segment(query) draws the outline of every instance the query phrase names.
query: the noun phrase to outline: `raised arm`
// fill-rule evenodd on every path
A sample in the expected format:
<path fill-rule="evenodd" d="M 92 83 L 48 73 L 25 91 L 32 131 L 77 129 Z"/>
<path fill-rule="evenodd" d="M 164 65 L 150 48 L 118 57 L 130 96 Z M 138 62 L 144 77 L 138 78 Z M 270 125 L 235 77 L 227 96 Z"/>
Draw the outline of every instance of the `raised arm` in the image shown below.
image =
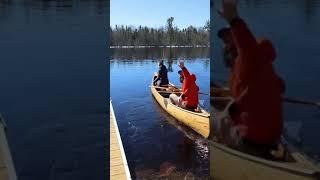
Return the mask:
<path fill-rule="evenodd" d="M 182 71 L 184 78 L 189 78 L 190 76 L 190 74 L 186 67 L 184 66 L 184 62 L 180 61 L 179 63 L 179 67 L 183 70 Z"/>
<path fill-rule="evenodd" d="M 186 67 L 182 67 L 182 71 L 183 75 L 185 78 L 189 78 L 190 76 L 190 74 Z"/>
<path fill-rule="evenodd" d="M 249 61 L 253 59 L 254 58 L 256 61 L 256 58 L 255 58 L 250 56 L 256 55 L 255 54 L 258 50 L 258 44 L 255 38 L 249 29 L 246 24 L 241 18 L 237 17 L 230 21 L 231 30 L 233 39 L 235 43 L 236 47 L 238 51 L 238 55 L 246 57 L 251 57 L 249 58 L 243 58 L 244 61 Z"/>
<path fill-rule="evenodd" d="M 258 57 L 259 50 L 258 49 L 258 44 L 255 38 L 248 28 L 244 21 L 238 16 L 236 4 L 237 4 L 237 0 L 222 0 L 222 9 L 218 12 L 230 25 L 233 40 L 237 49 L 238 56 L 237 61 L 240 66 L 240 70 L 239 70 L 237 75 L 244 81 L 251 81 L 248 79 L 254 78 L 257 68 L 259 58 Z"/>

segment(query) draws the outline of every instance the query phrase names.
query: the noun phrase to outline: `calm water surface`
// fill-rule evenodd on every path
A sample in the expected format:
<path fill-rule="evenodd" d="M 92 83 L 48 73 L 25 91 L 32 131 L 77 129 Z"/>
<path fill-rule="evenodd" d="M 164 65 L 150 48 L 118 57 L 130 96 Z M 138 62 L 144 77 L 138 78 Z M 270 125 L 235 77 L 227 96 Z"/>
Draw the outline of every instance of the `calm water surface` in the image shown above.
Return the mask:
<path fill-rule="evenodd" d="M 208 148 L 205 140 L 189 129 L 181 125 L 158 105 L 152 95 L 149 87 L 153 73 L 157 70 L 157 61 L 162 55 L 162 49 L 132 49 L 130 50 L 118 49 L 113 50 L 113 58 L 110 63 L 111 75 L 111 97 L 113 104 L 128 161 L 131 174 L 137 178 L 144 178 L 155 179 L 161 175 L 160 168 L 169 163 L 169 167 L 176 167 L 175 173 L 171 174 L 171 177 L 184 177 L 188 172 L 199 178 L 204 179 L 208 177 L 209 171 Z M 209 77 L 210 67 L 208 55 L 208 49 L 188 49 L 183 49 L 165 50 L 165 64 L 171 72 L 168 73 L 169 80 L 176 85 L 181 86 L 178 80 L 178 76 L 177 71 L 179 70 L 177 58 L 183 55 L 186 59 L 185 64 L 189 71 L 196 74 L 197 78 L 197 83 L 201 92 L 209 93 Z M 209 97 L 201 95 L 199 98 L 202 105 L 208 110 L 210 106 Z"/>
<path fill-rule="evenodd" d="M 93 0 L 52 0 L 48 1 L 40 0 L 6 0 L 0 2 L 0 47 L 1 51 L 0 72 L 0 111 L 7 122 L 8 128 L 8 138 L 17 173 L 20 180 L 95 179 L 104 179 L 103 169 L 104 165 L 104 128 L 107 124 L 105 113 L 107 71 L 106 62 L 106 33 L 104 23 L 107 18 L 108 1 Z"/>
<path fill-rule="evenodd" d="M 286 82 L 286 96 L 315 101 L 320 102 L 320 55 L 319 51 L 320 31 L 320 0 L 280 0 L 276 1 L 266 0 L 245 0 L 239 2 L 239 13 L 246 21 L 256 36 L 263 36 L 269 38 L 273 43 L 277 51 L 277 58 L 275 62 L 275 67 L 280 75 Z M 318 140 L 320 137 L 319 129 L 320 125 L 320 110 L 317 108 L 301 105 L 288 104 L 284 103 L 285 110 L 284 114 L 286 130 L 285 136 L 303 151 L 319 161 L 320 159 L 320 144 Z M 216 44 L 211 48 L 213 61 L 212 76 L 216 81 L 226 80 L 226 70 L 223 66 L 221 59 L 221 42 L 216 36 L 217 30 L 225 25 L 225 22 L 214 12 L 215 24 L 213 40 Z M 214 6 L 220 7 L 219 1 L 216 0 Z"/>

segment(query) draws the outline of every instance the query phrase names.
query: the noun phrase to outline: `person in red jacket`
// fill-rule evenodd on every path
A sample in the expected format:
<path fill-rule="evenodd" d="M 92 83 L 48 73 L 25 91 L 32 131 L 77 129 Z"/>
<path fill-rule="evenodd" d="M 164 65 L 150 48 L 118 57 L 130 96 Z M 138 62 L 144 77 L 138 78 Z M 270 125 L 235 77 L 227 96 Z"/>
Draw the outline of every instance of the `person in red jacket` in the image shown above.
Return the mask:
<path fill-rule="evenodd" d="M 238 136 L 242 142 L 247 142 L 248 144 L 263 145 L 274 145 L 280 140 L 283 128 L 282 105 L 282 94 L 284 91 L 284 83 L 274 70 L 272 64 L 276 57 L 276 53 L 270 41 L 266 39 L 256 39 L 250 31 L 244 21 L 237 15 L 236 1 L 231 1 L 223 0 L 222 5 L 222 10 L 218 12 L 229 24 L 231 28 L 224 28 L 218 32 L 218 36 L 224 41 L 224 59 L 226 66 L 230 68 L 230 72 L 229 83 L 230 93 L 234 100 L 233 104 L 229 107 L 229 113 L 231 122 L 232 132 Z"/>
<path fill-rule="evenodd" d="M 177 105 L 181 107 L 189 110 L 193 110 L 197 109 L 198 105 L 198 94 L 199 88 L 196 84 L 196 77 L 194 74 L 190 74 L 185 66 L 183 62 L 180 62 L 179 66 L 181 69 L 182 70 L 178 72 L 180 75 L 180 83 L 182 80 L 182 93 L 179 98 L 176 94 L 172 94 L 169 96 L 172 102 Z"/>

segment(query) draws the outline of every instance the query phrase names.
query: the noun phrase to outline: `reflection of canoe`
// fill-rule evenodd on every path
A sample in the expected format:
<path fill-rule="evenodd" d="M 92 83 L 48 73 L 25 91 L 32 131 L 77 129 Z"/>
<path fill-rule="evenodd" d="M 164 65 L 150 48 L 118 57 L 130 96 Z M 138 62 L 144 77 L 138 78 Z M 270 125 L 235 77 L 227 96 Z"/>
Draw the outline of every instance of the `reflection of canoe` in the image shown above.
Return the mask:
<path fill-rule="evenodd" d="M 210 146 L 210 175 L 213 179 L 222 180 L 236 179 L 241 180 L 257 180 L 255 179 L 264 180 L 278 179 L 285 180 L 303 180 L 320 179 L 320 172 L 318 167 L 307 157 L 299 152 L 289 145 L 285 147 L 289 157 L 282 161 L 273 161 L 254 156 L 241 152 L 235 150 L 216 142 L 212 142 Z M 222 102 L 216 101 L 212 104 L 213 112 L 216 116 L 214 117 L 219 117 L 219 113 L 221 113 L 223 108 L 222 106 L 226 105 L 226 101 Z"/>
<path fill-rule="evenodd" d="M 170 93 L 162 93 L 164 89 L 156 88 L 151 83 L 151 91 L 153 95 L 156 100 L 161 106 L 162 108 L 175 118 L 201 135 L 206 138 L 209 136 L 210 130 L 209 120 L 211 115 L 202 108 L 200 107 L 199 106 L 200 112 L 195 112 L 184 109 L 177 106 L 172 103 L 169 98 Z M 155 77 L 155 74 L 152 79 L 153 81 Z"/>
<path fill-rule="evenodd" d="M 0 179 L 3 180 L 15 180 L 17 179 L 15 170 L 9 147 L 6 136 L 6 126 L 4 121 L 0 115 L 0 163 L 1 167 L 0 172 Z"/>

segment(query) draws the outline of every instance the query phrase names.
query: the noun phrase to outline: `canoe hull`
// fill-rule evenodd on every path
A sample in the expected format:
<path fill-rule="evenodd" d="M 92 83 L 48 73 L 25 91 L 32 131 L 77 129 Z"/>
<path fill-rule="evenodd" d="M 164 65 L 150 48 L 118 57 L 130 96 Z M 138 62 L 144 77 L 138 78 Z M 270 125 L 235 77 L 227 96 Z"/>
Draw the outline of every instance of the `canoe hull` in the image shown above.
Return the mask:
<path fill-rule="evenodd" d="M 211 179 L 218 180 L 228 180 L 232 179 L 245 180 L 270 180 L 274 179 L 275 180 L 279 179 L 284 180 L 313 180 L 317 179 L 317 168 L 308 161 L 300 154 L 296 154 L 294 155 L 300 158 L 300 161 L 294 162 L 278 162 L 270 161 L 259 158 L 242 153 L 236 152 L 229 148 L 223 147 L 223 145 L 215 144 L 210 145 L 210 175 Z"/>

